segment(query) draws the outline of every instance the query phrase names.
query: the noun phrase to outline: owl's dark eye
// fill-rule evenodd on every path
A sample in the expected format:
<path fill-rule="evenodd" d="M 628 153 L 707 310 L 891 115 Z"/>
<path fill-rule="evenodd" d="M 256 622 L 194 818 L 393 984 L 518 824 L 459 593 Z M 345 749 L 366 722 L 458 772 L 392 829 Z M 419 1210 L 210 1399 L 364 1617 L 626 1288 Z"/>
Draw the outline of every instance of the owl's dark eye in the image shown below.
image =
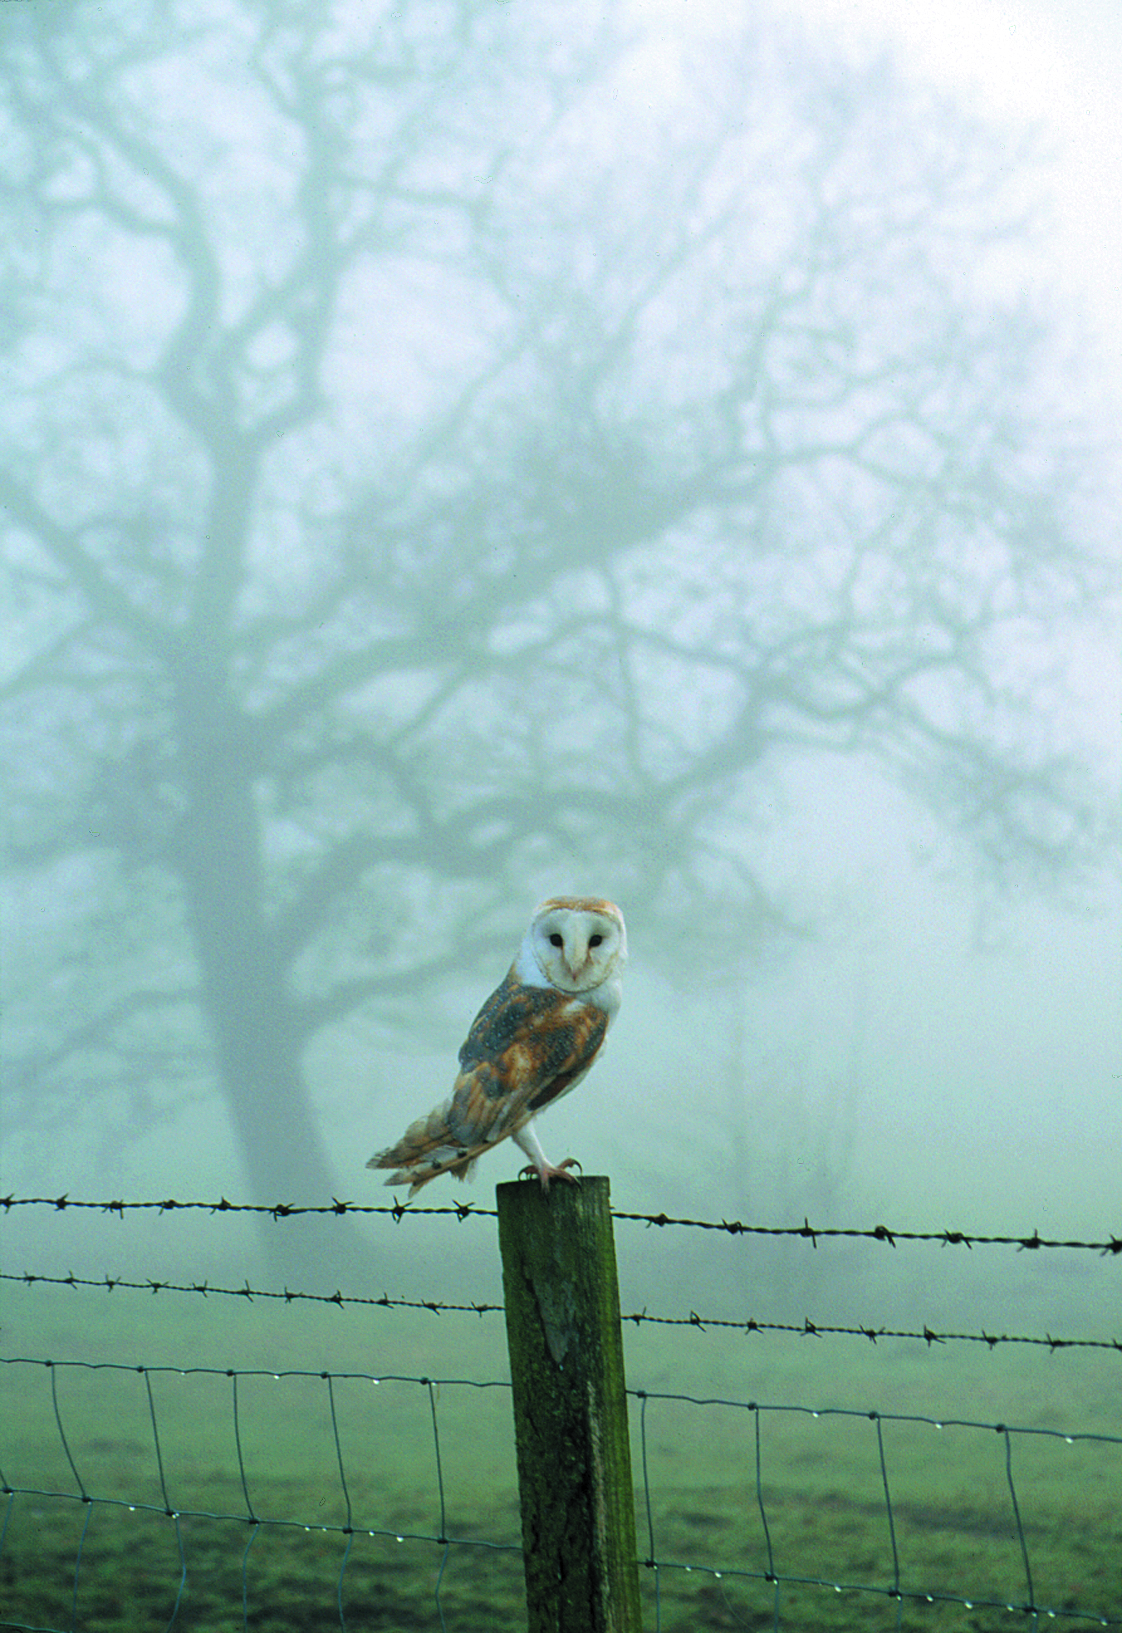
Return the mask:
<path fill-rule="evenodd" d="M 550 935 L 549 940 L 551 945 L 557 948 L 563 947 L 563 938 L 560 934 L 555 932 Z"/>
<path fill-rule="evenodd" d="M 604 937 L 600 934 L 594 934 L 589 937 L 589 947 L 596 947 L 602 944 Z"/>

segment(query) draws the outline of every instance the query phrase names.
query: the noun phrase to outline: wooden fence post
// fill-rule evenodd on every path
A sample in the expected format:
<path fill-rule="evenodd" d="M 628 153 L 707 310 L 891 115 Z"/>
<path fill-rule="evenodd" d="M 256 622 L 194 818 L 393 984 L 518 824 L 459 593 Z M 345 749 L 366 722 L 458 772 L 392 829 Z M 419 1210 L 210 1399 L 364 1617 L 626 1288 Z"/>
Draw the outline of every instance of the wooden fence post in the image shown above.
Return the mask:
<path fill-rule="evenodd" d="M 546 1195 L 535 1180 L 497 1186 L 499 1232 L 512 1381 L 530 1633 L 641 1633 L 635 1517 L 616 1266 L 607 1177 L 584 1176 L 578 1186 L 556 1181 Z"/>

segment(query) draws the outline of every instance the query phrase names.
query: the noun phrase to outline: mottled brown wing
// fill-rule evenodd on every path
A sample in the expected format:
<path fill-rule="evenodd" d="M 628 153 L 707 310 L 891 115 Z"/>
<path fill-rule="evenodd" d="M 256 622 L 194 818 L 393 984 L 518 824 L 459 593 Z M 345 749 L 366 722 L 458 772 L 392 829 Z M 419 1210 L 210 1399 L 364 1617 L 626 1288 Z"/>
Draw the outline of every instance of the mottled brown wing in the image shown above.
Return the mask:
<path fill-rule="evenodd" d="M 483 1134 L 491 1142 L 515 1130 L 534 1113 L 562 1095 L 587 1072 L 603 1042 L 609 1022 L 605 1011 L 578 995 L 520 984 L 511 972 L 479 1012 L 459 1053 L 461 1070 L 455 1085 L 449 1114 L 465 1133 Z"/>

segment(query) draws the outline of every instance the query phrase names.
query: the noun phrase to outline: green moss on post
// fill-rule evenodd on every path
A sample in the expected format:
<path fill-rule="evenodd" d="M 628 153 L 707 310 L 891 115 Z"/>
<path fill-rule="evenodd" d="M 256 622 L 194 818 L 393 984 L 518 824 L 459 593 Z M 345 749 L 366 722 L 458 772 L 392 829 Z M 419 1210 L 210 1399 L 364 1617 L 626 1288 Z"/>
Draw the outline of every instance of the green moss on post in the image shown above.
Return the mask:
<path fill-rule="evenodd" d="M 641 1633 L 635 1518 L 616 1267 L 607 1178 L 589 1176 L 576 1185 L 555 1182 L 547 1195 L 535 1180 L 497 1186 L 499 1229 L 512 1381 L 530 1633 Z"/>

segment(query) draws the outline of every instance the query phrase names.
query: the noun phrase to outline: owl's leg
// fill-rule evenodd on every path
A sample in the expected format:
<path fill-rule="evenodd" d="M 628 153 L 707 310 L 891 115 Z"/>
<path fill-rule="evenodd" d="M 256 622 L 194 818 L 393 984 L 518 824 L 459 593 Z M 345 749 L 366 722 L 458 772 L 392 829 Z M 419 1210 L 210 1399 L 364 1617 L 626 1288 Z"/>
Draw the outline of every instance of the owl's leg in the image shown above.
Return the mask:
<path fill-rule="evenodd" d="M 570 1183 L 579 1183 L 576 1175 L 569 1173 L 568 1169 L 579 1165 L 575 1159 L 567 1158 L 558 1166 L 551 1165 L 545 1155 L 531 1121 L 514 1133 L 513 1140 L 531 1160 L 532 1168 L 523 1172 L 533 1171 L 537 1173 L 544 1191 L 548 1191 L 550 1179 L 562 1179 Z"/>

